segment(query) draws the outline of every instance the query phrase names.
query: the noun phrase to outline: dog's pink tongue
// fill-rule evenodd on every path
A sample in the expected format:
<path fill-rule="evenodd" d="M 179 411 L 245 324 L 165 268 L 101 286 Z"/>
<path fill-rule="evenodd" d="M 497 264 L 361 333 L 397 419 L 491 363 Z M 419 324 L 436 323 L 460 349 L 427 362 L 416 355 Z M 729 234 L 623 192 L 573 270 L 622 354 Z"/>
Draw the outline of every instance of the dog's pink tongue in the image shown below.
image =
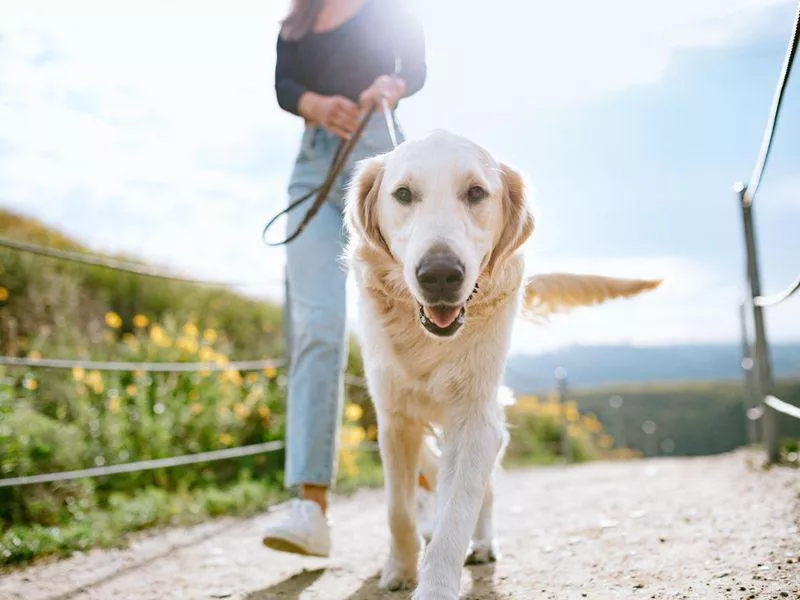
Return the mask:
<path fill-rule="evenodd" d="M 447 307 L 441 306 L 439 307 L 426 307 L 425 310 L 427 317 L 440 328 L 446 328 L 452 324 L 458 317 L 460 313 L 460 307 Z"/>

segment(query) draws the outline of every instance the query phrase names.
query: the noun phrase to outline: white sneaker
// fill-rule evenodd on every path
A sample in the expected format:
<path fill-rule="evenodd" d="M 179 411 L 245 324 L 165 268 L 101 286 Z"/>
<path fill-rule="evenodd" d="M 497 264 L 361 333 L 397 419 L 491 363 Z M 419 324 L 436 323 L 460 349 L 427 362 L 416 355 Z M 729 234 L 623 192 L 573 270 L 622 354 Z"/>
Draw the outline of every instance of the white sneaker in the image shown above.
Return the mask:
<path fill-rule="evenodd" d="M 268 527 L 261 540 L 265 546 L 278 551 L 294 553 L 303 555 L 329 557 L 331 549 L 331 526 L 318 504 L 309 500 L 296 499 L 291 502 L 289 513 L 283 520 Z"/>
<path fill-rule="evenodd" d="M 432 538 L 435 525 L 436 505 L 435 493 L 418 486 L 416 500 L 418 533 L 422 536 L 426 543 L 430 542 Z"/>

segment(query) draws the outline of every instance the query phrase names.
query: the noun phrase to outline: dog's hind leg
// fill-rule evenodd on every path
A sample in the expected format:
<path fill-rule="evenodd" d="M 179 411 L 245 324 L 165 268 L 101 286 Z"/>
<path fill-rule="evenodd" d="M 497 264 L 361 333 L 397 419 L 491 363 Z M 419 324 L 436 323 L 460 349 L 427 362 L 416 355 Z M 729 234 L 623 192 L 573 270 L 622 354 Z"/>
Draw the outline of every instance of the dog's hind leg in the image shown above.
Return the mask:
<path fill-rule="evenodd" d="M 423 431 L 421 424 L 397 414 L 379 416 L 379 440 L 388 500 L 388 513 L 391 538 L 390 553 L 381 575 L 380 588 L 388 590 L 396 590 L 412 588 L 417 580 L 418 562 L 421 543 L 416 527 L 415 516 L 415 498 L 417 482 L 419 457 Z"/>

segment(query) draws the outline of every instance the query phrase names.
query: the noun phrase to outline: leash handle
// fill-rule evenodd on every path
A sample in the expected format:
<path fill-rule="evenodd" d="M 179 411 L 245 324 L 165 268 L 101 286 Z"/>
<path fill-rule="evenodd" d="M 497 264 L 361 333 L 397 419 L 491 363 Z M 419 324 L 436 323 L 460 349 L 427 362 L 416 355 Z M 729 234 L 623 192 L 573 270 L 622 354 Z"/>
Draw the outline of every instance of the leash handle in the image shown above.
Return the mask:
<path fill-rule="evenodd" d="M 387 100 L 385 96 L 381 96 L 381 105 L 384 117 L 386 122 L 393 148 L 396 148 L 398 145 L 395 128 L 394 120 Z"/>
<path fill-rule="evenodd" d="M 345 166 L 347 158 L 363 134 L 367 124 L 374 113 L 376 108 L 374 104 L 363 117 L 356 130 L 349 138 L 340 142 L 330 166 L 326 178 L 321 186 L 313 190 L 294 202 L 278 213 L 267 223 L 262 231 L 262 239 L 267 246 L 275 247 L 288 244 L 299 236 L 324 203 L 337 178 Z M 316 193 L 317 197 L 294 232 L 285 239 L 279 242 L 269 242 L 266 238 L 267 232 L 279 219 L 307 201 Z"/>

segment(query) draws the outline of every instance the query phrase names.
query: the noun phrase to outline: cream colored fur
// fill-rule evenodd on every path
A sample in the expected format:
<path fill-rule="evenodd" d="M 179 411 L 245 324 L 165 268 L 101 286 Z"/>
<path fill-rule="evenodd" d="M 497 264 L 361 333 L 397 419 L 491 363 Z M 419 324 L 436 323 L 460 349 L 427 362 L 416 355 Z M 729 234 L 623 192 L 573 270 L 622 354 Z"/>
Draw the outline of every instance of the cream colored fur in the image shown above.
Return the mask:
<path fill-rule="evenodd" d="M 360 306 L 360 338 L 369 390 L 378 414 L 379 442 L 385 472 L 391 545 L 380 583 L 385 590 L 415 587 L 414 600 L 457 600 L 465 555 L 473 562 L 493 561 L 498 555 L 492 521 L 492 476 L 507 438 L 504 415 L 497 394 L 509 347 L 512 326 L 521 309 L 537 315 L 637 294 L 659 283 L 561 274 L 524 278 L 524 258 L 519 250 L 533 231 L 533 219 L 528 208 L 521 177 L 510 168 L 495 161 L 485 150 L 459 136 L 440 131 L 420 140 L 405 142 L 392 152 L 363 162 L 352 182 L 346 212 L 350 243 L 345 257 L 356 277 Z M 466 321 L 455 336 L 437 339 L 419 324 L 420 291 L 414 276 L 415 265 L 432 245 L 445 243 L 463 260 L 466 274 L 462 300 L 466 301 L 476 282 L 479 290 L 466 304 Z M 418 573 L 421 544 L 414 522 L 414 498 L 424 436 L 429 423 L 441 424 L 447 439 L 440 459 L 427 449 L 422 456 L 428 479 L 435 482 L 437 498 L 437 524 Z M 415 190 L 415 202 L 404 206 L 392 196 L 398 185 L 408 185 Z M 475 184 L 487 190 L 487 197 L 476 205 L 465 202 L 464 190 Z"/>

